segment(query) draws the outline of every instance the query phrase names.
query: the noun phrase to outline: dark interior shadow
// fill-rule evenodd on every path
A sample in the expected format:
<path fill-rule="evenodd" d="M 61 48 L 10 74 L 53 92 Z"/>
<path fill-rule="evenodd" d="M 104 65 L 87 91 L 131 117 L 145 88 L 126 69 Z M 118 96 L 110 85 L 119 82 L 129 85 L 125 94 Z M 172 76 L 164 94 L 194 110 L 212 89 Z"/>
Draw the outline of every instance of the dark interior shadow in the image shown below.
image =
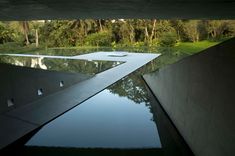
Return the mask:
<path fill-rule="evenodd" d="M 191 156 L 195 155 L 193 153 L 181 135 L 176 128 L 171 120 L 162 107 L 159 102 L 150 89 L 146 84 L 147 87 L 146 88 L 148 92 L 150 103 L 151 107 L 150 108 L 153 114 L 153 117 L 158 129 L 158 131 L 161 141 L 164 153 L 164 155 L 171 156 L 171 155 L 178 156 Z"/>

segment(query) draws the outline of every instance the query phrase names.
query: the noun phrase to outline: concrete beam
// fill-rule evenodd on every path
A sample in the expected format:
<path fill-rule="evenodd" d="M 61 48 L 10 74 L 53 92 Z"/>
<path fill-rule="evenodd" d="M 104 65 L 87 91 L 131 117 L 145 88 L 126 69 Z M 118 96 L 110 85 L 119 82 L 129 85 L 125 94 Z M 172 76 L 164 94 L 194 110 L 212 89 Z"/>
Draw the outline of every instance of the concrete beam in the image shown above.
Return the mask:
<path fill-rule="evenodd" d="M 99 18 L 103 19 L 126 18 L 147 18 L 170 19 L 190 19 L 194 18 L 199 19 L 235 19 L 235 14 L 234 10 L 235 6 L 235 0 L 48 0 L 50 1 L 42 0 L 0 0 L 0 20 L 28 20 L 51 19 L 72 19 Z"/>

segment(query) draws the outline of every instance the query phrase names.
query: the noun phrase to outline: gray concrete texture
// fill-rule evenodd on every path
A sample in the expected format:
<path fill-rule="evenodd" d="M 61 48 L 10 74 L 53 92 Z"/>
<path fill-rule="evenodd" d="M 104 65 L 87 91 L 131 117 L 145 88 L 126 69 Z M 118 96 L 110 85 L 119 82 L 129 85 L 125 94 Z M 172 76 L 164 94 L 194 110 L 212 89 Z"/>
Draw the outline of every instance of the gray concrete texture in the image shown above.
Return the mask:
<path fill-rule="evenodd" d="M 161 142 L 162 146 L 164 149 L 164 155 L 167 156 L 194 156 L 194 155 L 189 147 L 183 139 L 181 135 L 180 135 L 175 127 L 160 104 L 152 93 L 150 89 L 148 87 L 147 89 L 150 102 L 150 109 L 153 114 L 153 119 L 156 123 L 158 129 L 159 135 Z"/>
<path fill-rule="evenodd" d="M 235 55 L 234 51 L 235 47 L 235 38 L 233 38 L 220 44 L 205 50 L 195 55 L 186 58 L 176 63 L 154 72 L 150 74 L 144 75 L 144 78 L 177 128 L 191 148 L 195 155 L 200 156 L 233 156 L 235 152 L 235 80 Z"/>
<path fill-rule="evenodd" d="M 62 90 L 55 92 L 26 104 L 22 104 L 21 106 L 0 114 L 0 132 L 1 136 L 0 143 L 0 149 L 5 147 L 14 141 L 25 135 L 29 132 L 45 124 L 73 108 L 87 99 L 93 96 L 107 87 L 136 70 L 150 61 L 154 59 L 160 55 L 154 54 L 130 53 L 125 57 L 109 57 L 107 52 L 96 52 L 98 53 L 87 54 L 70 58 L 77 59 L 100 60 L 121 61 L 125 61 L 125 63 L 100 73 L 99 73 L 92 77 L 83 81 L 74 84 Z M 36 69 L 31 69 L 34 74 L 36 71 Z M 44 56 L 47 57 L 52 57 L 48 56 Z"/>
<path fill-rule="evenodd" d="M 23 67 L 0 63 L 0 85 L 1 83 L 0 92 L 0 114 L 4 113 L 7 111 L 11 110 L 44 97 L 50 94 L 61 90 L 74 84 L 84 80 L 93 77 L 89 75 L 77 73 L 66 73 L 53 71 L 49 71 L 37 69 Z M 38 96 L 38 90 L 42 88 L 42 95 Z M 63 87 L 60 87 L 60 82 L 63 81 L 64 85 Z M 13 105 L 9 105 L 9 99 L 12 104 Z"/>
<path fill-rule="evenodd" d="M 194 18 L 201 19 L 228 19 L 235 18 L 235 14 L 234 10 L 235 6 L 235 0 L 0 0 L 0 20 L 23 20 L 56 19 L 73 19 L 96 18 L 106 19 L 125 18 L 146 18 L 177 19 L 181 18 L 186 19 L 190 19 Z"/>

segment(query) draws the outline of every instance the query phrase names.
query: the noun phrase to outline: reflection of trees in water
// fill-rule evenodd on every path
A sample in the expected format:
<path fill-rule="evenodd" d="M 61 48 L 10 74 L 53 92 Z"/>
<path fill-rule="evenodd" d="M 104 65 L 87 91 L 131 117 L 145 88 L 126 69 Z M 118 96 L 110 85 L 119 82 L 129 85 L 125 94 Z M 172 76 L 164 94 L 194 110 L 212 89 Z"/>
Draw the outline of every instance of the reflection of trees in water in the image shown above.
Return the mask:
<path fill-rule="evenodd" d="M 12 64 L 18 66 L 22 66 L 34 68 L 44 69 L 57 71 L 70 72 L 76 73 L 91 74 L 96 74 L 116 66 L 120 64 L 122 62 L 108 61 L 88 61 L 84 60 L 68 59 L 43 58 L 39 58 L 35 57 L 35 58 L 30 57 L 6 56 L 1 56 L 0 58 L 0 62 Z"/>
<path fill-rule="evenodd" d="M 143 75 L 160 69 L 160 68 L 164 68 L 166 66 L 174 63 L 188 56 L 187 54 L 183 54 L 179 55 L 170 53 L 164 53 L 155 59 L 151 61 L 146 65 L 138 70 L 139 73 Z"/>
<path fill-rule="evenodd" d="M 139 74 L 135 73 L 132 74 L 124 78 L 116 83 L 107 89 L 111 90 L 109 91 L 120 96 L 121 97 L 126 97 L 131 100 L 138 104 L 143 103 L 144 103 L 147 105 L 149 105 L 148 94 L 146 90 L 145 85 L 142 79 Z"/>
<path fill-rule="evenodd" d="M 62 71 L 69 72 L 81 73 L 88 74 L 96 74 L 100 72 L 104 71 L 114 66 L 118 66 L 118 62 L 108 61 L 89 61 L 81 60 L 63 59 L 44 59 L 44 63 L 48 68 L 50 70 Z"/>
<path fill-rule="evenodd" d="M 77 55 L 86 54 L 93 52 L 104 51 L 113 51 L 112 47 L 81 47 L 77 48 L 70 48 L 72 49 L 64 48 L 65 49 L 61 48 L 53 48 L 55 49 L 51 48 L 46 50 L 47 51 L 40 52 L 40 54 L 52 55 L 69 56 L 73 56 Z"/>
<path fill-rule="evenodd" d="M 42 62 L 43 58 L 39 57 L 39 58 L 22 57 L 6 56 L 1 56 L 0 58 L 0 62 L 2 63 L 6 63 L 18 66 L 22 66 L 36 68 L 46 69 L 46 67 Z"/>
<path fill-rule="evenodd" d="M 92 74 L 96 72 L 96 68 L 94 63 L 91 63 L 87 61 L 80 60 L 76 60 L 58 59 L 44 59 L 44 65 L 45 63 L 49 70 L 62 71 L 66 72 L 81 73 L 88 73 Z"/>
<path fill-rule="evenodd" d="M 125 47 L 127 46 L 123 47 L 89 47 L 83 46 L 85 47 L 69 48 L 49 48 L 43 51 L 39 51 L 38 54 L 52 55 L 67 56 L 73 56 L 90 53 L 93 52 L 97 52 L 104 51 L 108 52 L 113 51 L 119 51 L 136 52 L 157 52 L 157 51 L 156 47 L 145 47 L 147 46 L 135 47 L 131 46 Z"/>
<path fill-rule="evenodd" d="M 158 69 L 164 65 L 165 59 L 169 58 L 168 54 L 167 56 L 163 55 L 162 58 L 158 59 L 158 58 L 148 63 L 148 64 L 141 68 L 137 71 L 124 78 L 124 79 L 119 81 L 110 87 L 108 89 L 113 93 L 118 95 L 122 97 L 126 97 L 131 100 L 139 104 L 143 102 L 147 104 L 145 105 L 149 105 L 148 92 L 147 94 L 146 86 L 141 76 L 147 73 L 148 73 L 152 72 Z M 163 63 L 162 61 L 163 59 Z"/>

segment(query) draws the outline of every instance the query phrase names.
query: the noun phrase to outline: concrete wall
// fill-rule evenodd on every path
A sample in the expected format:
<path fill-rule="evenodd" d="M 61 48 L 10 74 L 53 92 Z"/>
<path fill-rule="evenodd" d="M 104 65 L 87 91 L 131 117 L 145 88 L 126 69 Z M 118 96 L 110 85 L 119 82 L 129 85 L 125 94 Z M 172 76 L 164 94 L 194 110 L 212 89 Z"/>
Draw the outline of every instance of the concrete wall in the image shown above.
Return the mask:
<path fill-rule="evenodd" d="M 150 74 L 144 75 L 144 78 L 179 131 L 193 151 L 195 155 L 202 156 L 231 156 L 235 154 L 235 37 L 223 43 L 205 50 L 195 55 L 186 58 L 176 63 L 154 72 Z"/>
<path fill-rule="evenodd" d="M 47 96 L 55 92 L 61 91 L 61 90 L 86 79 L 90 78 L 92 76 L 78 73 L 69 73 L 43 70 L 17 66 L 1 63 L 0 64 L 0 114 L 5 113 L 5 112 L 39 99 L 43 97 Z M 41 97 L 37 93 L 38 89 L 42 89 L 43 93 Z M 8 106 L 8 100 L 11 100 L 14 105 Z M 60 88 L 60 82 L 63 81 L 64 86 Z"/>

